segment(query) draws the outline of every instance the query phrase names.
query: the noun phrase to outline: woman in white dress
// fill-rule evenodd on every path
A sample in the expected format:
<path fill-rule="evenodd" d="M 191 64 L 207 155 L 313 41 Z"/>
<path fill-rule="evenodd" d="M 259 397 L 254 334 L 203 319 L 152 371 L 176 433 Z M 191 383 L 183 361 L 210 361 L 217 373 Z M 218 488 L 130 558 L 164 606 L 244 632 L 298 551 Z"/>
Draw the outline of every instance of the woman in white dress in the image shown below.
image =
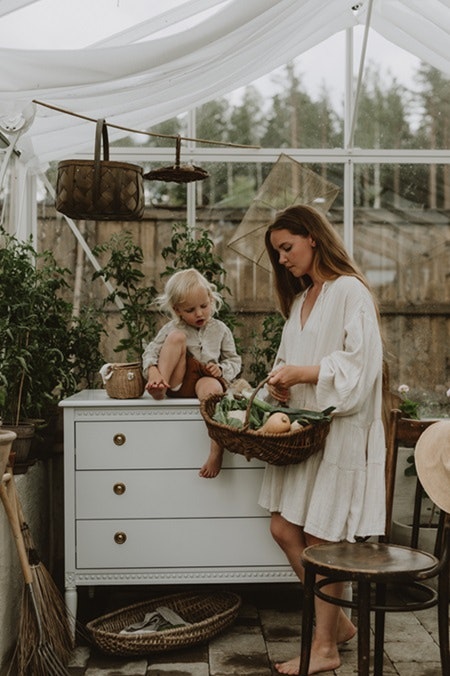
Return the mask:
<path fill-rule="evenodd" d="M 326 217 L 312 207 L 300 205 L 283 210 L 266 232 L 266 246 L 274 269 L 276 290 L 281 308 L 286 320 L 277 357 L 267 388 L 272 397 L 293 407 L 321 410 L 335 406 L 333 422 L 323 451 L 296 465 L 266 467 L 259 503 L 271 512 L 271 534 L 285 553 L 298 578 L 303 580 L 302 551 L 306 546 L 327 541 L 355 541 L 355 538 L 383 534 L 385 524 L 385 490 L 384 477 L 385 443 L 382 415 L 382 344 L 377 306 L 366 280 L 346 251 L 340 238 Z M 310 674 L 337 669 L 340 665 L 338 645 L 354 636 L 356 628 L 340 607 L 316 599 L 316 623 L 310 663 Z M 284 674 L 299 674 L 299 656 L 275 665 L 278 672 Z M 332 593 L 337 596 L 342 596 L 342 585 L 338 583 Z"/>

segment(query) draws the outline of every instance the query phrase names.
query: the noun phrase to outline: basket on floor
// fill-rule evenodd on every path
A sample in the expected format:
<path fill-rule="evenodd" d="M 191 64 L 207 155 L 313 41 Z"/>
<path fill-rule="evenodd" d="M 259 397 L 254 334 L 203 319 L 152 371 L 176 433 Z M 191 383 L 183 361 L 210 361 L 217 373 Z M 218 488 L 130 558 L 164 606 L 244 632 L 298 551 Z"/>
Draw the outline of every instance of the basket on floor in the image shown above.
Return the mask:
<path fill-rule="evenodd" d="M 209 593 L 188 592 L 151 599 L 110 613 L 89 622 L 87 626 L 95 643 L 104 653 L 125 656 L 138 656 L 154 652 L 174 650 L 191 646 L 208 640 L 222 631 L 235 620 L 242 600 L 237 594 L 226 591 Z M 160 606 L 167 606 L 182 617 L 189 625 L 147 634 L 121 634 L 120 631 L 131 624 L 141 621 L 146 613 L 154 611 Z"/>
<path fill-rule="evenodd" d="M 259 389 L 267 382 L 267 377 L 253 392 L 248 403 L 244 427 L 239 429 L 213 420 L 216 405 L 224 395 L 220 394 L 211 395 L 203 400 L 200 405 L 200 411 L 208 428 L 209 436 L 221 446 L 231 452 L 243 455 L 248 459 L 256 458 L 273 465 L 280 465 L 297 464 L 305 460 L 315 453 L 321 451 L 324 447 L 331 423 L 330 419 L 325 419 L 306 426 L 301 429 L 277 434 L 269 434 L 249 429 L 248 424 L 249 412 L 254 398 Z"/>

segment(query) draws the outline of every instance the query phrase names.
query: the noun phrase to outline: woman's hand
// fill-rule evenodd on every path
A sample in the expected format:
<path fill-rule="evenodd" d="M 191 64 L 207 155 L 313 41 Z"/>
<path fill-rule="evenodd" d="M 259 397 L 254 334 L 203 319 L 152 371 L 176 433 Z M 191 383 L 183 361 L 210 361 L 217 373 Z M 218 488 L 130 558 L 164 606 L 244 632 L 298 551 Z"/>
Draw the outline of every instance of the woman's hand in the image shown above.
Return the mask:
<path fill-rule="evenodd" d="M 287 370 L 292 367 L 285 366 L 281 366 L 269 374 L 269 378 L 266 386 L 271 396 L 278 401 L 284 403 L 288 403 L 290 396 L 290 385 L 296 383 L 289 383 L 287 377 Z"/>
<path fill-rule="evenodd" d="M 269 374 L 269 379 L 267 383 L 267 387 L 270 394 L 279 401 L 285 403 L 290 399 L 290 388 L 296 384 L 305 383 L 309 383 L 316 384 L 318 379 L 319 371 L 320 366 L 304 366 L 284 365 L 278 367 Z"/>

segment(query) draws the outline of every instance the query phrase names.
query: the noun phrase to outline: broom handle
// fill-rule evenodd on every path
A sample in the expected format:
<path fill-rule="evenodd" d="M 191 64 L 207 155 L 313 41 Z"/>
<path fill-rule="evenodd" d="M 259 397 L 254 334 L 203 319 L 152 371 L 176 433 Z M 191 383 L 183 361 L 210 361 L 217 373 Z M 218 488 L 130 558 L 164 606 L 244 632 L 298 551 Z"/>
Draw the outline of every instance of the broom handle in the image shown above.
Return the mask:
<path fill-rule="evenodd" d="M 26 585 L 31 585 L 33 581 L 33 577 L 27 554 L 22 532 L 17 512 L 16 504 L 11 504 L 16 502 L 15 497 L 15 486 L 13 486 L 14 479 L 12 475 L 7 484 L 2 482 L 0 484 L 0 496 L 7 515 L 11 530 L 18 554 L 20 563 Z"/>

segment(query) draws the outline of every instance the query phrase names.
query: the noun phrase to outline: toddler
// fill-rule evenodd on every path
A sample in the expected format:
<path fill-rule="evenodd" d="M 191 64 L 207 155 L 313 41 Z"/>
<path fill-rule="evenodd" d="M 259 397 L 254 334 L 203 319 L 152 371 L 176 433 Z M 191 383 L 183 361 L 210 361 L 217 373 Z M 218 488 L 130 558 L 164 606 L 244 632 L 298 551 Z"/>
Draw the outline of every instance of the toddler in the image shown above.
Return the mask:
<path fill-rule="evenodd" d="M 175 272 L 168 281 L 163 294 L 156 299 L 157 306 L 173 318 L 160 329 L 154 340 L 147 345 L 143 354 L 143 373 L 147 380 L 146 389 L 154 399 L 161 399 L 165 397 L 202 399 L 211 394 L 222 393 L 241 371 L 242 363 L 231 331 L 223 322 L 213 316 L 220 307 L 223 301 L 215 286 L 196 270 L 191 268 Z M 216 476 L 221 470 L 223 451 L 212 439 L 209 456 L 199 472 L 200 477 L 211 478 Z"/>

